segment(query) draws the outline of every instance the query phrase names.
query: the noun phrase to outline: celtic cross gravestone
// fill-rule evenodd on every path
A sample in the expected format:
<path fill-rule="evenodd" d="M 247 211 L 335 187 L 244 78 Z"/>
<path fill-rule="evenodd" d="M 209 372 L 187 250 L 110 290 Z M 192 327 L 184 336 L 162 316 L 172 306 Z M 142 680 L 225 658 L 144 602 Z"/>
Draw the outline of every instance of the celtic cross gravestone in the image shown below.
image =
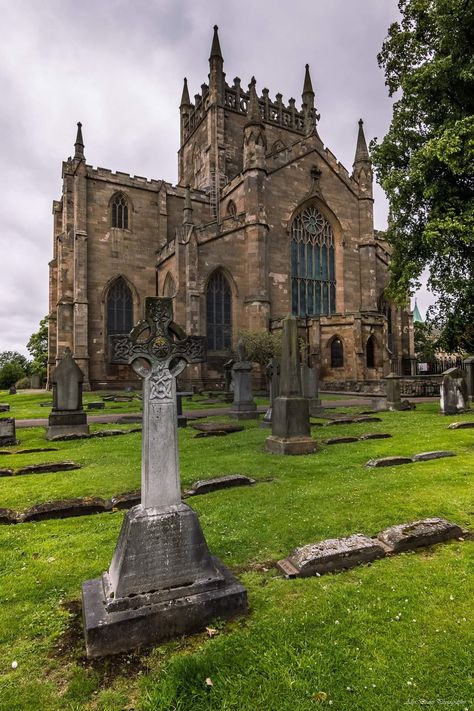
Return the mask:
<path fill-rule="evenodd" d="M 142 491 L 140 504 L 127 511 L 109 570 L 99 578 L 85 582 L 83 586 L 83 606 L 87 656 L 94 657 L 116 653 L 201 629 L 215 617 L 227 618 L 247 609 L 246 590 L 209 550 L 195 512 L 181 501 L 176 410 L 176 377 L 188 363 L 202 362 L 205 357 L 204 339 L 200 337 L 186 337 L 182 329 L 172 321 L 172 298 L 148 297 L 145 304 L 145 320 L 138 323 L 128 336 L 114 336 L 111 340 L 111 357 L 114 362 L 130 364 L 143 380 Z"/>

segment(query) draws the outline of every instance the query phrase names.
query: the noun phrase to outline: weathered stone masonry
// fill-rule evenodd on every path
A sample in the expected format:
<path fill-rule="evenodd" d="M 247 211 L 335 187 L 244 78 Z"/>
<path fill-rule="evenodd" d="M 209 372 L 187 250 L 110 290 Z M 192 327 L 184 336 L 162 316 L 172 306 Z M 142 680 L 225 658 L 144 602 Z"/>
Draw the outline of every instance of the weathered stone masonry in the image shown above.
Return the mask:
<path fill-rule="evenodd" d="M 279 329 L 283 317 L 292 311 L 299 317 L 300 333 L 309 340 L 313 361 L 319 364 L 323 387 L 370 388 L 391 369 L 410 374 L 413 361 L 413 327 L 410 313 L 391 304 L 384 296 L 391 247 L 373 227 L 372 171 L 361 120 L 351 175 L 322 142 L 317 131 L 318 116 L 308 65 L 305 72 L 301 109 L 291 97 L 285 106 L 279 93 L 273 101 L 265 87 L 258 96 L 254 78 L 245 90 L 238 77 L 228 84 L 216 27 L 211 48 L 209 81 L 191 103 L 186 79 L 180 107 L 181 143 L 178 155 L 179 175 L 178 185 L 90 166 L 85 161 L 82 128 L 78 125 L 74 156 L 63 163 L 63 198 L 53 203 L 54 249 L 50 270 L 49 369 L 53 369 L 66 348 L 70 348 L 85 375 L 84 387 L 125 385 L 136 380 L 128 366 L 110 363 L 109 336 L 131 326 L 142 317 L 144 298 L 153 294 L 175 296 L 174 317 L 191 334 L 208 336 L 208 364 L 190 367 L 187 375 L 196 385 L 222 381 L 222 363 L 227 360 L 241 330 Z"/>

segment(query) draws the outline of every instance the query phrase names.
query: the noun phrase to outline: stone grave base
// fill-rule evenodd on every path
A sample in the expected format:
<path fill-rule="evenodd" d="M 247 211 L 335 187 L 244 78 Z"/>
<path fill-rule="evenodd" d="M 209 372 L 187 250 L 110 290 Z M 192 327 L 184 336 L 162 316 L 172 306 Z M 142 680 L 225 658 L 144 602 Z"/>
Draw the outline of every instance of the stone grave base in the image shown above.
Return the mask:
<path fill-rule="evenodd" d="M 50 440 L 58 436 L 62 436 L 72 434 L 89 434 L 89 427 L 87 423 L 87 417 L 85 411 L 72 411 L 70 412 L 52 412 L 48 419 L 48 426 L 46 432 L 46 439 Z"/>
<path fill-rule="evenodd" d="M 301 436 L 299 437 L 291 437 L 285 438 L 272 435 L 266 439 L 266 450 L 271 453 L 282 455 L 299 455 L 313 453 L 317 447 L 316 442 L 310 437 Z"/>
<path fill-rule="evenodd" d="M 92 658 L 124 652 L 134 648 L 150 646 L 166 640 L 199 631 L 217 618 L 228 619 L 247 611 L 247 594 L 245 589 L 231 573 L 217 558 L 213 558 L 214 564 L 219 571 L 223 579 L 220 587 L 193 594 L 192 586 L 188 587 L 182 597 L 149 605 L 118 611 L 107 612 L 103 582 L 102 578 L 86 581 L 82 588 L 83 618 L 87 656 Z"/>
<path fill-rule="evenodd" d="M 236 403 L 234 402 L 229 412 L 229 417 L 231 417 L 239 420 L 252 419 L 258 419 L 259 415 L 256 404 L 254 402 L 250 402 Z"/>
<path fill-rule="evenodd" d="M 139 646 L 145 646 L 202 629 L 213 619 L 219 617 L 227 618 L 246 610 L 247 598 L 245 589 L 222 564 L 218 559 L 211 556 L 196 514 L 189 506 L 182 503 L 161 510 L 136 506 L 127 512 L 109 570 L 100 578 L 83 584 L 83 615 L 87 654 L 92 657 L 118 653 Z"/>
<path fill-rule="evenodd" d="M 319 398 L 308 398 L 309 408 L 309 412 L 310 416 L 318 417 L 324 413 L 324 409 Z"/>

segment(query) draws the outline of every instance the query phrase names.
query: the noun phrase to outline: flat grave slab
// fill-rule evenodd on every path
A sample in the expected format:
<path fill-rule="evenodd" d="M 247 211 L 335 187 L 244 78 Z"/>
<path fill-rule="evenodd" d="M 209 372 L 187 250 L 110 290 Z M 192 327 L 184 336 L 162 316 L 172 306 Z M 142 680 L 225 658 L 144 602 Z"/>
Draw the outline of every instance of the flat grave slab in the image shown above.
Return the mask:
<path fill-rule="evenodd" d="M 206 480 L 200 480 L 192 484 L 192 488 L 184 493 L 188 496 L 206 494 L 213 491 L 239 486 L 251 485 L 255 483 L 255 480 L 245 475 L 234 474 L 232 475 L 227 475 Z"/>
<path fill-rule="evenodd" d="M 81 465 L 68 460 L 60 462 L 35 464 L 23 467 L 14 471 L 14 476 L 22 475 L 42 473 L 60 472 L 80 469 Z"/>
<path fill-rule="evenodd" d="M 121 509 L 127 509 L 131 508 L 136 505 L 140 504 L 141 496 L 140 490 L 137 491 L 129 492 L 117 495 L 112 498 L 110 503 L 112 508 Z"/>
<path fill-rule="evenodd" d="M 457 422 L 451 423 L 448 427 L 448 429 L 469 429 L 474 428 L 474 421 L 467 421 L 463 422 Z"/>
<path fill-rule="evenodd" d="M 389 548 L 391 552 L 396 553 L 424 546 L 428 546 L 436 543 L 455 538 L 459 538 L 463 533 L 462 529 L 457 525 L 449 522 L 445 519 L 433 517 L 405 524 L 401 524 L 390 527 L 379 533 L 377 537 L 381 542 Z"/>
<path fill-rule="evenodd" d="M 346 538 L 336 539 L 330 539 L 298 548 L 293 551 L 288 558 L 277 563 L 278 568 L 287 575 L 291 572 L 291 568 L 296 570 L 295 576 L 305 577 L 327 573 L 350 568 L 360 564 L 369 562 L 385 556 L 385 551 L 379 541 L 370 538 L 362 534 L 354 534 Z"/>
<path fill-rule="evenodd" d="M 18 522 L 18 516 L 17 512 L 10 509 L 4 508 L 0 508 L 0 525 L 5 524 L 13 524 Z"/>
<path fill-rule="evenodd" d="M 0 403 L 0 412 L 6 412 L 10 411 L 10 405 L 5 403 Z"/>
<path fill-rule="evenodd" d="M 48 519 L 58 519 L 100 513 L 111 509 L 110 502 L 98 497 L 82 497 L 78 498 L 48 502 L 35 505 L 26 510 L 21 516 L 22 522 L 36 521 Z"/>
<path fill-rule="evenodd" d="M 101 410 L 105 409 L 105 403 L 102 401 L 98 402 L 90 402 L 86 404 L 87 409 L 90 410 Z"/>
<path fill-rule="evenodd" d="M 219 422 L 215 422 L 203 423 L 199 422 L 191 424 L 191 427 L 201 432 L 212 433 L 219 432 L 232 433 L 241 431 L 245 428 L 241 425 L 236 423 Z"/>
<path fill-rule="evenodd" d="M 14 472 L 14 470 L 10 468 L 1 468 L 0 471 L 0 477 L 11 476 L 13 476 Z"/>
<path fill-rule="evenodd" d="M 419 453 L 414 455 L 412 459 L 414 462 L 419 461 L 426 461 L 438 459 L 448 457 L 453 457 L 457 455 L 451 451 L 429 451 L 427 452 Z"/>
<path fill-rule="evenodd" d="M 365 466 L 368 467 L 382 467 L 397 466 L 412 463 L 412 458 L 404 456 L 392 456 L 383 458 L 376 459 L 372 459 L 367 462 Z"/>
<path fill-rule="evenodd" d="M 392 436 L 391 434 L 385 433 L 367 433 L 362 435 L 358 438 L 361 440 L 373 440 L 391 438 Z"/>
<path fill-rule="evenodd" d="M 348 443 L 357 442 L 359 438 L 355 437 L 348 436 L 346 437 L 340 437 L 332 438 L 325 440 L 324 439 L 324 444 L 330 445 L 337 444 Z"/>

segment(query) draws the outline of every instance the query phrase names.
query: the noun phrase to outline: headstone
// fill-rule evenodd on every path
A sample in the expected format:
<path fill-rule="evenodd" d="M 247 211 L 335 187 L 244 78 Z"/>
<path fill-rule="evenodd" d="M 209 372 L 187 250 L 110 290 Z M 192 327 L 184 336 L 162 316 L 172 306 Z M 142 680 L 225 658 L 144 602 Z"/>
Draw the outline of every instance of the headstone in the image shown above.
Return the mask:
<path fill-rule="evenodd" d="M 11 385 L 9 389 L 9 393 L 10 395 L 14 395 L 17 394 L 17 390 L 15 385 Z"/>
<path fill-rule="evenodd" d="M 323 410 L 319 396 L 317 374 L 315 369 L 311 367 L 305 362 L 300 364 L 301 374 L 302 396 L 308 399 L 310 415 L 317 416 L 321 414 Z"/>
<path fill-rule="evenodd" d="M 50 440 L 59 436 L 74 434 L 88 434 L 89 430 L 87 423 L 87 417 L 82 404 L 82 386 L 84 375 L 73 359 L 71 351 L 66 349 L 62 358 L 53 373 L 51 380 L 53 387 L 53 407 L 48 419 L 48 427 L 46 433 L 46 439 Z"/>
<path fill-rule="evenodd" d="M 98 401 L 96 402 L 88 402 L 87 405 L 87 409 L 90 410 L 103 410 L 105 407 L 105 403 L 102 401 Z"/>
<path fill-rule="evenodd" d="M 143 419 L 141 503 L 127 511 L 109 570 L 99 578 L 84 583 L 82 595 L 84 627 L 87 655 L 93 657 L 121 652 L 199 630 L 215 618 L 228 618 L 247 609 L 247 598 L 245 589 L 209 550 L 195 512 L 181 501 L 178 453 L 176 398 L 176 378 L 188 363 L 203 362 L 205 355 L 204 338 L 187 336 L 172 320 L 172 298 L 149 297 L 145 302 L 145 320 L 138 323 L 128 336 L 112 336 L 113 362 L 130 364 L 143 380 Z"/>
<path fill-rule="evenodd" d="M 0 418 L 0 446 L 3 446 L 17 444 L 16 435 L 15 418 Z"/>
<path fill-rule="evenodd" d="M 31 380 L 30 384 L 32 389 L 40 389 L 41 387 L 41 379 L 39 374 L 35 373 L 31 375 Z"/>
<path fill-rule="evenodd" d="M 269 407 L 266 412 L 263 419 L 262 424 L 263 427 L 267 427 L 271 426 L 273 403 L 275 399 L 279 394 L 279 370 L 280 368 L 278 358 L 272 357 L 268 362 L 266 368 L 266 374 L 269 392 Z"/>
<path fill-rule="evenodd" d="M 390 551 L 395 553 L 416 548 L 422 546 L 428 546 L 443 541 L 462 536 L 462 529 L 455 524 L 453 524 L 442 518 L 429 518 L 410 523 L 397 525 L 388 528 L 378 534 L 377 538 L 390 549 Z"/>
<path fill-rule="evenodd" d="M 193 395 L 192 391 L 179 391 L 176 393 L 177 403 L 177 423 L 178 427 L 183 428 L 187 428 L 187 417 L 183 414 L 182 403 L 183 397 L 189 397 Z"/>
<path fill-rule="evenodd" d="M 294 576 L 308 577 L 350 568 L 360 564 L 369 562 L 385 556 L 385 552 L 379 541 L 370 538 L 362 534 L 354 534 L 346 538 L 338 539 L 330 539 L 314 544 L 310 544 L 294 550 L 287 560 L 295 570 Z M 285 561 L 280 561 L 276 564 L 285 573 Z"/>
<path fill-rule="evenodd" d="M 272 453 L 284 455 L 295 454 L 293 455 L 313 453 L 317 446 L 310 434 L 309 409 L 308 399 L 302 397 L 298 349 L 297 326 L 296 318 L 291 315 L 283 319 L 282 350 L 280 369 L 280 395 L 274 399 L 272 414 L 272 434 L 266 439 L 266 450 Z"/>
<path fill-rule="evenodd" d="M 251 363 L 247 361 L 245 347 L 241 340 L 237 346 L 238 356 L 238 361 L 232 366 L 233 380 L 234 385 L 233 400 L 229 415 L 237 419 L 258 419 L 257 407 L 253 399 L 252 390 L 252 367 Z"/>
<path fill-rule="evenodd" d="M 466 376 L 466 380 L 468 395 L 471 399 L 474 399 L 474 354 L 464 359 Z"/>
<path fill-rule="evenodd" d="M 234 387 L 233 382 L 233 376 L 232 369 L 235 362 L 234 359 L 230 359 L 223 364 L 224 371 L 225 397 L 225 402 L 233 402 L 233 391 Z"/>
<path fill-rule="evenodd" d="M 457 368 L 450 368 L 443 373 L 443 378 L 440 389 L 440 408 L 441 414 L 449 415 L 458 413 L 468 411 L 469 405 L 467 386 L 463 371 Z"/>
<path fill-rule="evenodd" d="M 384 378 L 386 395 L 386 408 L 391 411 L 397 411 L 402 409 L 400 385 L 400 378 L 396 374 L 392 372 Z"/>

